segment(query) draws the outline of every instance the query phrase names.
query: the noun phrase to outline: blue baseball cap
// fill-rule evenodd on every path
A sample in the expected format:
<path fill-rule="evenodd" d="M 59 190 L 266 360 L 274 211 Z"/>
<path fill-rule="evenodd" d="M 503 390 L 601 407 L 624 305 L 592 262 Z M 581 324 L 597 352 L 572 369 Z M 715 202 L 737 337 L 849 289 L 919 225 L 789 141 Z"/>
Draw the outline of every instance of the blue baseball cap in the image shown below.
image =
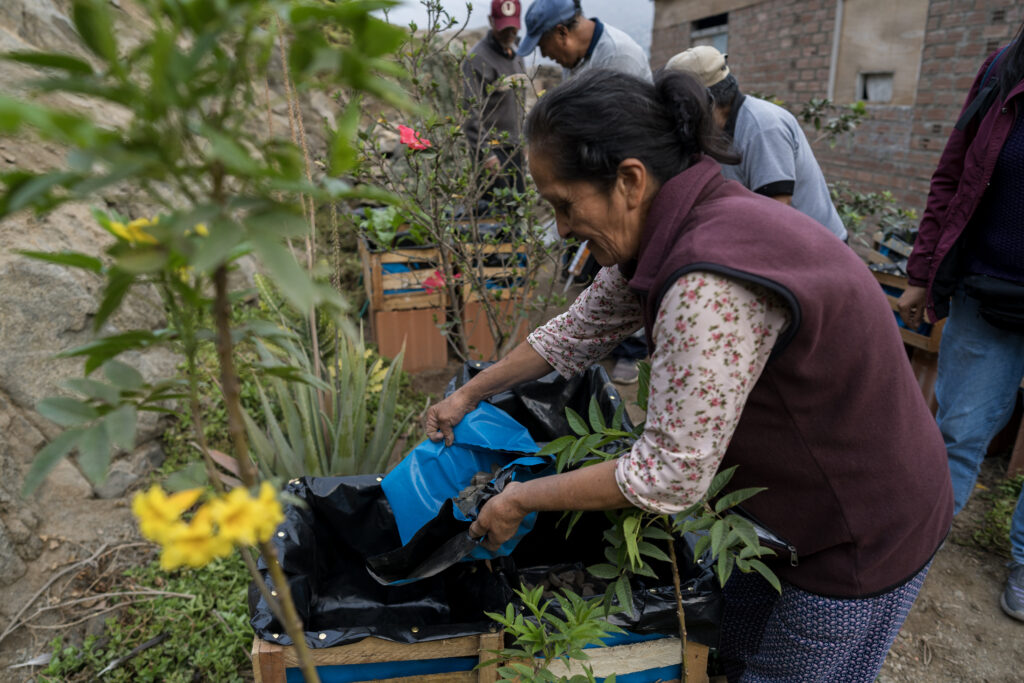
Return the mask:
<path fill-rule="evenodd" d="M 563 24 L 576 15 L 576 5 L 573 0 L 535 0 L 528 9 L 525 17 L 526 33 L 517 50 L 518 56 L 527 56 L 535 49 L 542 35 L 559 24 Z"/>

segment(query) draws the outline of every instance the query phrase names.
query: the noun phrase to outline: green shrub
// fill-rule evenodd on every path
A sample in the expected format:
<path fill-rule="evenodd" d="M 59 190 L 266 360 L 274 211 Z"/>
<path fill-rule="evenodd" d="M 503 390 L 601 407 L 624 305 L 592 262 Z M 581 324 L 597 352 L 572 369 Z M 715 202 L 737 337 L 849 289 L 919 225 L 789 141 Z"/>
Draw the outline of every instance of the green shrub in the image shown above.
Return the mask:
<path fill-rule="evenodd" d="M 84 682 L 100 679 L 102 671 L 114 660 L 124 657 L 135 648 L 166 633 L 167 639 L 149 648 L 102 675 L 102 680 L 114 683 L 215 681 L 226 682 L 245 680 L 249 666 L 248 653 L 253 634 L 248 622 L 247 603 L 248 573 L 239 555 L 235 554 L 214 562 L 201 570 L 164 573 L 156 562 L 128 570 L 124 576 L 123 590 L 149 588 L 174 593 L 190 594 L 195 598 L 161 597 L 138 603 L 107 620 L 103 636 L 89 636 L 81 647 L 65 645 L 59 636 L 51 642 L 53 659 L 39 675 L 38 681 Z"/>
<path fill-rule="evenodd" d="M 991 505 L 984 515 L 981 527 L 972 533 L 972 539 L 978 546 L 1007 558 L 1011 558 L 1011 549 L 1009 539 L 1011 521 L 1024 481 L 1024 473 L 1008 478 L 1002 479 L 981 497 Z"/>

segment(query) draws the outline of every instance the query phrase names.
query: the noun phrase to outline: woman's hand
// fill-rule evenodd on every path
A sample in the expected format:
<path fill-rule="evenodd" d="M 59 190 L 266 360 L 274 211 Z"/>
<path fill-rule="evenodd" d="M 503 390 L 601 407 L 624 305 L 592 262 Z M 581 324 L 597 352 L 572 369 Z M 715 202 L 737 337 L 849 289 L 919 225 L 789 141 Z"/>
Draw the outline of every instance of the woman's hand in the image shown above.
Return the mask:
<path fill-rule="evenodd" d="M 464 416 L 476 407 L 477 401 L 471 399 L 464 390 L 458 390 L 440 402 L 433 405 L 428 409 L 425 424 L 428 438 L 435 442 L 443 438 L 448 446 L 452 445 L 454 436 L 452 431 L 454 426 L 459 423 Z"/>
<path fill-rule="evenodd" d="M 924 287 L 908 285 L 897 301 L 897 306 L 902 319 L 909 329 L 916 330 L 920 325 L 924 317 L 927 293 L 927 289 Z"/>
<path fill-rule="evenodd" d="M 486 502 L 480 512 L 479 516 L 471 525 L 469 531 L 473 538 L 485 536 L 482 543 L 484 547 L 492 551 L 496 550 L 513 536 L 528 512 L 518 503 L 514 489 L 522 485 L 517 482 L 509 482 L 501 492 Z"/>

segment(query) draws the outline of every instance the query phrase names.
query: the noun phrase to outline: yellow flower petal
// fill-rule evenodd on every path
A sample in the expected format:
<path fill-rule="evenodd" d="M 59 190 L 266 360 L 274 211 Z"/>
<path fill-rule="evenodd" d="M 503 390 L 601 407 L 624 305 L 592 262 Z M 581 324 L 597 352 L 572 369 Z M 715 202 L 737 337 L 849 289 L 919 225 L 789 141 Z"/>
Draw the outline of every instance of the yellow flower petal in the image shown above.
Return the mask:
<path fill-rule="evenodd" d="M 130 234 L 124 224 L 118 221 L 110 221 L 108 225 L 111 232 L 121 239 L 128 241 L 131 239 Z"/>
<path fill-rule="evenodd" d="M 143 536 L 158 543 L 164 543 L 168 537 L 171 527 L 180 520 L 181 515 L 195 504 L 202 492 L 202 489 L 192 489 L 175 493 L 169 496 L 157 485 L 152 485 L 148 491 L 136 494 L 133 498 L 132 509 L 139 522 L 140 530 Z"/>

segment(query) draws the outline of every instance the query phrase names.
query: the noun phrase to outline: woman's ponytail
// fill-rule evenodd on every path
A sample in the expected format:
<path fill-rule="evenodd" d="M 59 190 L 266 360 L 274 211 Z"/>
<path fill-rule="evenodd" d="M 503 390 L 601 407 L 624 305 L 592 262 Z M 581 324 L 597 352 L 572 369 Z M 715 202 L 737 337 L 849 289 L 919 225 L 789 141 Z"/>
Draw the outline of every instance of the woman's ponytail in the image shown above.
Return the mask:
<path fill-rule="evenodd" d="M 686 73 L 666 70 L 659 74 L 655 83 L 658 98 L 675 121 L 682 148 L 689 154 L 703 153 L 724 164 L 737 164 L 740 160 L 739 154 L 732 150 L 729 138 L 715 126 L 712 111 L 712 100 L 707 90 L 693 77 Z"/>

